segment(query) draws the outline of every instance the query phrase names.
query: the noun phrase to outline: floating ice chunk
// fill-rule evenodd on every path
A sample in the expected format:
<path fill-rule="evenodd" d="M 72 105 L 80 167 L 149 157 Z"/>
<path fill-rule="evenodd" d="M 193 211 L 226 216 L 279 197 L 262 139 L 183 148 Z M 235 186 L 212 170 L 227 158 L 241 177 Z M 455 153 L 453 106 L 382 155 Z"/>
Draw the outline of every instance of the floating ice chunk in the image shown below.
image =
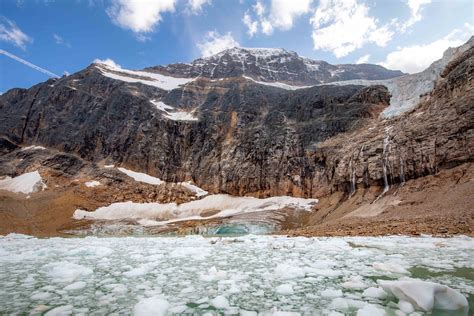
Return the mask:
<path fill-rule="evenodd" d="M 468 306 L 467 300 L 463 295 L 447 286 L 432 282 L 424 281 L 413 279 L 405 279 L 407 280 L 393 281 L 389 281 L 379 280 L 378 283 L 383 289 L 391 293 L 400 300 L 409 302 L 413 305 L 415 309 L 427 312 L 431 311 L 434 308 L 445 310 L 457 310 L 465 308 Z"/>
<path fill-rule="evenodd" d="M 225 309 L 231 307 L 227 298 L 221 295 L 218 295 L 220 296 L 216 296 L 213 300 L 212 298 L 211 303 L 215 308 L 220 309 Z"/>
<path fill-rule="evenodd" d="M 241 316 L 258 316 L 258 313 L 255 311 L 251 311 L 240 309 L 239 314 Z"/>
<path fill-rule="evenodd" d="M 4 190 L 16 193 L 28 194 L 43 190 L 47 187 L 43 181 L 38 171 L 32 171 L 34 172 L 29 172 L 13 178 L 7 176 L 3 179 L 0 180 L 0 190 Z"/>
<path fill-rule="evenodd" d="M 106 257 L 113 253 L 114 250 L 110 249 L 111 248 L 100 246 L 83 246 L 85 247 L 80 247 L 72 249 L 68 251 L 68 255 L 75 256 L 83 256 L 88 257 L 86 256 L 99 257 Z"/>
<path fill-rule="evenodd" d="M 31 300 L 35 300 L 44 301 L 49 299 L 50 297 L 51 299 L 51 293 L 47 292 L 38 292 L 30 297 Z"/>
<path fill-rule="evenodd" d="M 367 304 L 362 308 L 357 311 L 357 316 L 383 316 L 387 315 L 387 314 L 384 309 L 378 306 L 370 304 Z"/>
<path fill-rule="evenodd" d="M 276 310 L 278 309 L 273 309 L 271 315 L 272 316 L 301 316 L 301 314 L 297 312 L 281 311 Z"/>
<path fill-rule="evenodd" d="M 80 281 L 73 283 L 65 287 L 64 286 L 64 290 L 69 291 L 79 290 L 84 288 L 86 286 L 86 282 Z"/>
<path fill-rule="evenodd" d="M 179 306 L 175 306 L 168 309 L 168 312 L 172 314 L 181 314 L 185 312 L 187 308 L 187 306 L 185 305 L 177 305 Z"/>
<path fill-rule="evenodd" d="M 139 267 L 125 272 L 122 274 L 127 277 L 134 277 L 146 275 L 150 270 L 151 267 L 147 265 L 143 265 Z"/>
<path fill-rule="evenodd" d="M 278 286 L 277 286 L 275 290 L 276 293 L 284 295 L 289 295 L 294 293 L 293 286 L 290 284 L 283 284 Z"/>
<path fill-rule="evenodd" d="M 42 267 L 46 271 L 46 275 L 50 277 L 54 282 L 63 283 L 70 283 L 81 277 L 87 276 L 92 274 L 93 270 L 78 264 L 67 262 L 53 262 Z"/>
<path fill-rule="evenodd" d="M 84 182 L 86 183 L 84 184 L 88 187 L 94 187 L 99 186 L 102 184 L 98 181 L 93 180 L 93 181 Z"/>
<path fill-rule="evenodd" d="M 396 263 L 389 262 L 385 263 L 375 262 L 373 265 L 373 267 L 377 270 L 401 274 L 410 274 L 410 272 L 400 265 Z"/>
<path fill-rule="evenodd" d="M 114 284 L 108 284 L 104 286 L 106 288 L 110 290 L 111 290 L 112 293 L 119 294 L 124 294 L 128 292 L 128 288 L 125 285 L 117 283 L 112 283 Z"/>
<path fill-rule="evenodd" d="M 162 316 L 166 315 L 170 305 L 167 301 L 159 297 L 151 297 L 142 299 L 134 306 L 133 313 L 136 316 Z"/>
<path fill-rule="evenodd" d="M 343 274 L 342 271 L 331 269 L 312 269 L 308 271 L 311 274 L 313 274 L 326 277 L 337 277 L 342 275 Z"/>
<path fill-rule="evenodd" d="M 71 315 L 73 311 L 73 306 L 71 305 L 63 305 L 65 306 L 60 306 L 52 309 L 43 315 L 48 316 L 62 316 Z"/>
<path fill-rule="evenodd" d="M 321 292 L 321 296 L 323 297 L 330 298 L 342 297 L 343 294 L 341 290 L 339 289 L 326 289 Z"/>
<path fill-rule="evenodd" d="M 279 278 L 282 279 L 290 279 L 301 278 L 305 277 L 305 271 L 301 268 L 297 266 L 293 265 L 285 264 L 278 264 L 274 271 L 274 275 Z"/>
<path fill-rule="evenodd" d="M 388 295 L 387 294 L 383 289 L 374 287 L 370 287 L 363 291 L 362 295 L 364 297 L 380 298 L 384 298 Z"/>
<path fill-rule="evenodd" d="M 119 167 L 118 170 L 124 173 L 128 176 L 132 178 L 137 181 L 146 183 L 154 185 L 159 185 L 163 183 L 163 181 L 158 178 L 149 175 L 145 173 L 142 173 L 129 170 L 125 168 Z"/>
<path fill-rule="evenodd" d="M 330 307 L 338 310 L 345 310 L 349 308 L 349 305 L 346 300 L 347 299 L 341 298 L 340 297 L 338 298 L 333 299 L 330 305 Z"/>
<path fill-rule="evenodd" d="M 227 278 L 227 272 L 225 271 L 221 271 L 217 270 L 215 266 L 214 266 L 210 268 L 207 273 L 201 273 L 200 278 L 203 281 L 210 282 L 218 280 L 223 280 Z"/>
<path fill-rule="evenodd" d="M 352 276 L 351 278 L 342 284 L 342 287 L 349 289 L 362 289 L 367 288 L 367 285 L 363 282 L 361 277 L 359 276 Z"/>
<path fill-rule="evenodd" d="M 398 306 L 402 312 L 410 314 L 409 313 L 415 312 L 413 311 L 415 310 L 412 304 L 406 301 L 401 300 L 398 302 Z"/>
<path fill-rule="evenodd" d="M 365 302 L 347 298 L 343 298 L 339 297 L 334 299 L 333 300 L 330 305 L 333 308 L 339 310 L 346 310 L 350 308 L 363 308 L 366 304 Z"/>
<path fill-rule="evenodd" d="M 211 249 L 204 247 L 179 247 L 181 248 L 174 249 L 169 255 L 170 257 L 175 258 L 191 258 L 194 260 L 202 260 L 204 259 L 211 254 Z"/>

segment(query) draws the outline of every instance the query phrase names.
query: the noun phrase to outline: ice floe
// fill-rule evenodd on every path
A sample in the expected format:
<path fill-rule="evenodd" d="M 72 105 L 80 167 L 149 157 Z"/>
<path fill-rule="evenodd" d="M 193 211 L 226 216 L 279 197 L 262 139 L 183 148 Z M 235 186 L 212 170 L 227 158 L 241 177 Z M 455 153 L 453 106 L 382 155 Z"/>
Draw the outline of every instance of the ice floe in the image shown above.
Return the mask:
<path fill-rule="evenodd" d="M 406 279 L 408 280 L 390 281 L 379 280 L 379 284 L 381 287 L 395 296 L 401 301 L 408 302 L 417 310 L 428 312 L 432 311 L 435 308 L 445 310 L 458 310 L 468 307 L 467 299 L 460 293 L 447 286 L 431 282 L 413 279 Z"/>
<path fill-rule="evenodd" d="M 32 172 L 28 172 L 13 178 L 7 176 L 3 179 L 0 179 L 0 190 L 6 190 L 11 192 L 18 193 L 28 194 L 43 190 L 47 187 L 38 171 L 34 171 Z"/>
<path fill-rule="evenodd" d="M 474 288 L 470 275 L 474 262 L 474 239 L 460 236 L 448 239 L 425 237 L 418 238 L 402 237 L 289 238 L 282 236 L 258 236 L 250 235 L 234 238 L 205 238 L 201 236 L 172 237 L 80 238 L 16 238 L 12 235 L 0 238 L 0 303 L 3 314 L 98 315 L 118 314 L 123 315 L 217 315 L 385 315 L 469 315 L 473 307 L 466 305 L 473 300 Z M 375 269 L 374 262 L 394 262 L 395 258 L 402 260 L 409 277 Z M 334 275 L 317 273 L 320 269 L 337 271 Z M 443 268 L 436 265 L 437 261 L 444 261 Z"/>

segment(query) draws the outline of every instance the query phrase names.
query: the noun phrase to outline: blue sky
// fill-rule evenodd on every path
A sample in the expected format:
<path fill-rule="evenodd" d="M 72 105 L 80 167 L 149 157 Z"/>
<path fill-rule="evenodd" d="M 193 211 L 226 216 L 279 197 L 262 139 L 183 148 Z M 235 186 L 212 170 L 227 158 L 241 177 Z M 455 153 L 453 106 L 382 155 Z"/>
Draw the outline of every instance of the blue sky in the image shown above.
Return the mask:
<path fill-rule="evenodd" d="M 337 64 L 363 62 L 382 64 L 387 67 L 413 73 L 423 69 L 439 57 L 447 47 L 460 45 L 474 34 L 474 2 L 469 0 L 239 0 L 18 0 L 1 0 L 0 5 L 0 49 L 58 75 L 75 72 L 89 65 L 93 60 L 110 58 L 125 68 L 138 69 L 154 65 L 188 61 L 211 54 L 230 46 L 259 47 L 279 47 L 295 51 L 300 55 Z M 0 93 L 15 87 L 28 87 L 48 79 L 48 75 L 0 53 Z"/>

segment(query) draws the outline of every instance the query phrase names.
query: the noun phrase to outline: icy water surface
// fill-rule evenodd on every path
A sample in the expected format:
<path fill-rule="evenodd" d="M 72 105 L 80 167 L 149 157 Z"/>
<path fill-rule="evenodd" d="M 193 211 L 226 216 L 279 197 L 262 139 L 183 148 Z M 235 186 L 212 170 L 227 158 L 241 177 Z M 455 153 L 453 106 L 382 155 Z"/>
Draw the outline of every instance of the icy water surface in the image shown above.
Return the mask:
<path fill-rule="evenodd" d="M 410 314 L 414 306 L 397 298 L 379 284 L 380 280 L 400 280 L 415 278 L 433 281 L 450 287 L 468 299 L 470 311 L 465 308 L 454 312 L 435 309 L 431 315 L 472 315 L 474 288 L 474 239 L 462 237 L 448 239 L 396 237 L 306 238 L 290 238 L 275 236 L 246 236 L 235 238 L 205 238 L 201 236 L 174 237 L 70 238 L 38 239 L 12 235 L 0 239 L 0 314 L 93 315 L 113 314 L 118 315 L 255 315 L 259 312 L 264 315 L 400 315 Z M 411 315 L 423 315 L 424 311 L 417 311 Z"/>

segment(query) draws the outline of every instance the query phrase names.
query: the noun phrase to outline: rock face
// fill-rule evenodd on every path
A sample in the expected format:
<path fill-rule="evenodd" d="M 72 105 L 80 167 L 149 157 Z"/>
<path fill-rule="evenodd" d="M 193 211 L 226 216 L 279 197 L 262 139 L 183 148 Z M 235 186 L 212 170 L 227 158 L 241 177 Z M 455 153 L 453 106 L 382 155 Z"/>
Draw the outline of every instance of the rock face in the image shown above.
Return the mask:
<path fill-rule="evenodd" d="M 403 72 L 389 70 L 377 65 L 366 64 L 356 65 L 332 65 L 326 62 L 300 57 L 297 53 L 280 49 L 256 48 L 246 48 L 234 47 L 212 56 L 198 59 L 190 64 L 174 64 L 147 68 L 144 70 L 168 74 L 180 77 L 204 77 L 212 79 L 245 76 L 266 82 L 282 82 L 297 85 L 312 85 L 337 81 L 356 79 L 365 79 L 369 80 L 386 79 L 401 76 Z"/>
<path fill-rule="evenodd" d="M 251 194 L 260 196 L 285 195 L 316 197 L 338 190 L 350 193 L 365 186 L 379 186 L 386 189 L 393 184 L 437 172 L 441 168 L 447 168 L 472 160 L 474 99 L 472 78 L 473 52 L 472 47 L 448 65 L 433 91 L 416 110 L 391 120 L 380 120 L 379 115 L 390 103 L 390 94 L 385 86 L 324 85 L 291 91 L 257 83 L 240 76 L 244 75 L 260 81 L 276 81 L 297 84 L 311 84 L 347 78 L 385 79 L 399 74 L 371 65 L 332 66 L 323 62 L 310 61 L 282 50 L 268 54 L 267 50 L 232 49 L 206 59 L 200 59 L 192 63 L 155 67 L 139 73 L 95 64 L 73 75 L 39 84 L 29 89 L 13 89 L 0 96 L 0 135 L 8 139 L 12 148 L 19 144 L 38 144 L 79 155 L 82 159 L 99 163 L 113 163 L 151 174 L 170 182 L 190 180 L 212 193 Z M 168 76 L 201 77 L 168 89 L 175 78 Z M 161 74 L 154 77 L 149 72 Z"/>

